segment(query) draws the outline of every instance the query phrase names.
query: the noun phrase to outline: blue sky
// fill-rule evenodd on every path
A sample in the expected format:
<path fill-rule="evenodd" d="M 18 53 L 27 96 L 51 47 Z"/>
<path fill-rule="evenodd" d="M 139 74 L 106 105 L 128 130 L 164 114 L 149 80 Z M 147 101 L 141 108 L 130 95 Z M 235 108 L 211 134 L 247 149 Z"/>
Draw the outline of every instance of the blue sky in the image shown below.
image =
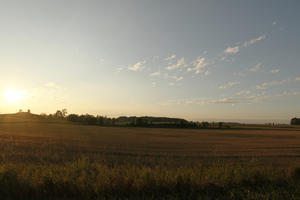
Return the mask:
<path fill-rule="evenodd" d="M 15 112 L 19 109 L 30 109 L 36 113 L 52 113 L 61 108 L 66 108 L 73 113 L 88 113 L 112 116 L 127 115 L 147 115 L 181 117 L 191 120 L 212 120 L 256 122 L 287 122 L 291 117 L 300 116 L 300 50 L 299 1 L 244 1 L 240 0 L 232 1 L 177 1 L 173 0 L 155 1 L 63 1 L 1 1 L 0 14 L 0 70 L 1 74 L 0 87 L 4 97 L 0 99 L 0 112 Z M 6 95 L 12 93 L 18 97 L 13 101 Z"/>

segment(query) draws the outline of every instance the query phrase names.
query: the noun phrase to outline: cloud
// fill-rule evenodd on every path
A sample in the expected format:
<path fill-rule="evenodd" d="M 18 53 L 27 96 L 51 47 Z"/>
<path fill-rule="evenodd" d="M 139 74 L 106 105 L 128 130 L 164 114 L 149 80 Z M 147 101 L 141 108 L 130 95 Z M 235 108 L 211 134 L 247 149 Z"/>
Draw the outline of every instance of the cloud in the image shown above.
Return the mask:
<path fill-rule="evenodd" d="M 285 92 L 276 94 L 264 95 L 266 94 L 258 95 L 254 95 L 242 97 L 226 97 L 218 99 L 214 99 L 196 98 L 187 99 L 169 100 L 165 102 L 159 104 L 163 106 L 184 105 L 196 105 L 217 104 L 233 104 L 252 103 L 256 103 L 264 101 L 283 97 L 288 96 L 293 96 L 300 95 L 300 92 L 296 91 L 292 91 L 294 92 Z"/>
<path fill-rule="evenodd" d="M 253 67 L 249 69 L 249 71 L 254 72 L 256 72 L 260 70 L 262 65 L 262 63 L 259 63 L 257 64 Z"/>
<path fill-rule="evenodd" d="M 177 81 L 183 80 L 183 77 L 172 76 L 168 75 L 168 73 L 167 73 L 163 75 L 165 76 L 164 77 L 167 79 L 173 79 Z"/>
<path fill-rule="evenodd" d="M 273 21 L 272 24 L 274 26 L 278 23 L 275 21 Z"/>
<path fill-rule="evenodd" d="M 247 47 L 253 44 L 266 38 L 266 37 L 265 33 L 264 35 L 261 35 L 256 38 L 252 39 L 249 41 L 244 42 L 243 45 L 245 47 Z"/>
<path fill-rule="evenodd" d="M 236 47 L 229 47 L 223 51 L 225 52 L 223 53 L 235 54 L 239 52 L 240 48 L 239 46 L 234 46 Z"/>
<path fill-rule="evenodd" d="M 250 90 L 243 90 L 238 92 L 235 94 L 239 96 L 242 95 L 248 95 L 252 93 Z"/>
<path fill-rule="evenodd" d="M 158 104 L 163 106 L 178 105 L 183 105 L 194 104 L 203 105 L 207 103 L 207 100 L 202 98 L 193 98 L 191 99 L 182 99 L 170 100 L 166 100 L 168 101 L 158 103 Z"/>
<path fill-rule="evenodd" d="M 281 72 L 280 71 L 280 69 L 274 69 L 269 72 L 274 74 L 275 73 Z"/>
<path fill-rule="evenodd" d="M 245 73 L 241 72 L 236 72 L 232 75 L 243 77 L 245 77 Z"/>
<path fill-rule="evenodd" d="M 249 40 L 251 41 L 246 41 L 242 44 L 244 45 L 239 45 L 241 43 L 237 43 L 238 45 L 232 47 L 229 47 L 224 50 L 225 55 L 223 54 L 220 55 L 219 58 L 221 61 L 225 61 L 228 57 L 228 54 L 236 54 L 240 51 L 241 47 L 247 47 L 257 42 L 266 38 L 266 37 L 265 33 L 264 35 L 261 35 L 256 38 Z"/>
<path fill-rule="evenodd" d="M 116 69 L 116 73 L 119 73 L 124 69 L 121 67 L 117 68 Z"/>
<path fill-rule="evenodd" d="M 255 102 L 260 102 L 265 100 L 269 100 L 271 99 L 283 97 L 288 96 L 295 96 L 300 94 L 299 92 L 295 91 L 293 92 L 285 92 L 277 94 L 267 95 L 259 95 L 255 96 L 252 100 Z"/>
<path fill-rule="evenodd" d="M 223 61 L 227 59 L 227 56 L 225 55 L 221 55 L 220 60 Z"/>
<path fill-rule="evenodd" d="M 182 105 L 197 105 L 216 104 L 234 104 L 248 102 L 250 98 L 246 97 L 242 97 L 244 98 L 227 98 L 213 99 L 197 98 L 187 99 L 169 100 L 165 102 L 159 104 L 163 106 Z"/>
<path fill-rule="evenodd" d="M 163 60 L 165 60 L 168 61 L 176 58 L 176 55 L 174 54 L 170 56 L 169 56 Z"/>
<path fill-rule="evenodd" d="M 170 71 L 175 69 L 180 68 L 180 67 L 185 65 L 184 57 L 183 57 L 177 61 L 177 63 L 166 67 L 166 69 Z"/>
<path fill-rule="evenodd" d="M 206 76 L 210 75 L 212 73 L 209 71 L 207 71 L 203 74 Z"/>
<path fill-rule="evenodd" d="M 147 61 L 143 61 L 139 62 L 132 66 L 128 66 L 128 70 L 135 71 L 139 71 L 143 70 L 145 66 L 144 66 L 146 62 Z"/>
<path fill-rule="evenodd" d="M 151 76 L 160 76 L 161 72 L 159 71 L 155 72 L 154 72 L 149 75 Z"/>
<path fill-rule="evenodd" d="M 196 61 L 193 62 L 193 66 L 195 66 L 187 69 L 188 72 L 193 71 L 195 71 L 195 74 L 199 74 L 208 64 L 208 62 L 206 62 L 206 58 L 202 57 L 198 57 Z"/>
<path fill-rule="evenodd" d="M 256 88 L 258 90 L 264 90 L 268 88 L 269 87 L 274 86 L 278 86 L 283 85 L 287 83 L 296 82 L 300 81 L 300 77 L 297 77 L 293 79 L 290 78 L 282 80 L 277 80 L 269 82 L 266 82 L 260 85 L 257 85 Z"/>
<path fill-rule="evenodd" d="M 183 79 L 183 77 L 176 77 L 176 81 L 184 80 Z"/>
<path fill-rule="evenodd" d="M 172 82 L 168 84 L 170 85 L 168 86 L 174 86 L 176 84 Z"/>
<path fill-rule="evenodd" d="M 219 89 L 226 89 L 236 85 L 239 85 L 241 83 L 239 82 L 228 82 L 227 84 L 219 86 Z"/>
<path fill-rule="evenodd" d="M 155 82 L 153 82 L 151 83 L 152 87 L 156 87 L 157 83 Z"/>
<path fill-rule="evenodd" d="M 248 96 L 241 98 L 224 98 L 217 101 L 214 102 L 220 103 L 253 103 L 262 102 L 262 101 L 274 99 L 287 96 L 295 96 L 300 94 L 299 92 L 295 91 L 293 92 L 286 92 L 274 94 L 266 95 L 265 94 L 255 95 Z M 215 101 L 211 101 L 213 102 Z"/>
<path fill-rule="evenodd" d="M 256 88 L 258 90 L 264 90 L 271 86 L 277 86 L 282 85 L 288 82 L 290 82 L 290 79 L 286 79 L 288 80 L 284 80 L 276 81 L 266 82 L 260 85 L 257 85 Z"/>
<path fill-rule="evenodd" d="M 236 43 L 236 45 L 232 47 L 228 47 L 224 50 L 223 54 L 222 52 L 219 56 L 216 57 L 220 60 L 223 61 L 230 61 L 230 60 L 228 60 L 230 54 L 231 55 L 236 54 L 241 51 L 239 50 L 244 47 L 247 47 L 253 44 L 266 38 L 266 37 L 265 33 L 264 35 L 261 35 L 256 38 L 249 40 L 251 41 L 245 41 L 241 46 L 240 42 Z M 232 61 L 233 61 L 232 59 L 231 57 L 231 62 Z"/>
<path fill-rule="evenodd" d="M 240 103 L 241 101 L 240 99 L 234 98 L 220 98 L 222 99 L 208 101 L 207 103 L 212 104 L 233 104 Z"/>

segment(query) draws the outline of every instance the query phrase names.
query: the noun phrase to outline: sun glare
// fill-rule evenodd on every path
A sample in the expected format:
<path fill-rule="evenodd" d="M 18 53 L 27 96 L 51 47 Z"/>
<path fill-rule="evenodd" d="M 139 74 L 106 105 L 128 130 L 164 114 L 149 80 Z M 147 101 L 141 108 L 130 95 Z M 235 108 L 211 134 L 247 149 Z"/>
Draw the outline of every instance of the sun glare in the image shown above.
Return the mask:
<path fill-rule="evenodd" d="M 5 89 L 3 96 L 6 102 L 11 103 L 16 103 L 20 102 L 20 101 L 24 96 L 24 92 L 17 89 L 7 89 L 6 91 Z"/>

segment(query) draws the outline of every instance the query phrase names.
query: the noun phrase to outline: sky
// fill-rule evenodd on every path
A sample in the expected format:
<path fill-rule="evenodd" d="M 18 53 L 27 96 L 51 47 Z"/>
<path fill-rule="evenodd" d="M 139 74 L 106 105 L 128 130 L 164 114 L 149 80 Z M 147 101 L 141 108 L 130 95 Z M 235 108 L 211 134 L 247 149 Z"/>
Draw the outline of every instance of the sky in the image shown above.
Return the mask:
<path fill-rule="evenodd" d="M 279 123 L 288 123 L 292 117 L 300 116 L 300 23 L 300 1 L 282 0 L 230 0 L 226 1 L 206 0 L 166 0 L 162 1 L 152 0 L 109 0 L 105 1 L 79 0 L 46 0 L 8 1 L 0 0 L 0 113 L 13 113 L 21 109 L 25 110 L 30 109 L 34 113 L 53 113 L 57 110 L 67 108 L 69 113 L 87 113 L 106 116 L 158 116 L 179 117 L 191 120 L 255 122 L 264 123 L 272 122 Z"/>

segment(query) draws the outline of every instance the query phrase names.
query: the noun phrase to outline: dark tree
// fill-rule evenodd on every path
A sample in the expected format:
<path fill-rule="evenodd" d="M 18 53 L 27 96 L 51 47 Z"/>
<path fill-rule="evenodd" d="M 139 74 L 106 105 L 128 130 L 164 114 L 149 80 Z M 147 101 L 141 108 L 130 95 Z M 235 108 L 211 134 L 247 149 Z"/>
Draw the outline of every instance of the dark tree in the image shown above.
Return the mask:
<path fill-rule="evenodd" d="M 208 122 L 202 122 L 203 129 L 204 128 L 208 128 L 209 124 Z"/>
<path fill-rule="evenodd" d="M 291 125 L 300 125 L 300 118 L 294 118 L 292 119 L 291 120 Z"/>
<path fill-rule="evenodd" d="M 218 125 L 220 129 L 222 128 L 224 123 L 223 122 L 219 122 Z"/>

